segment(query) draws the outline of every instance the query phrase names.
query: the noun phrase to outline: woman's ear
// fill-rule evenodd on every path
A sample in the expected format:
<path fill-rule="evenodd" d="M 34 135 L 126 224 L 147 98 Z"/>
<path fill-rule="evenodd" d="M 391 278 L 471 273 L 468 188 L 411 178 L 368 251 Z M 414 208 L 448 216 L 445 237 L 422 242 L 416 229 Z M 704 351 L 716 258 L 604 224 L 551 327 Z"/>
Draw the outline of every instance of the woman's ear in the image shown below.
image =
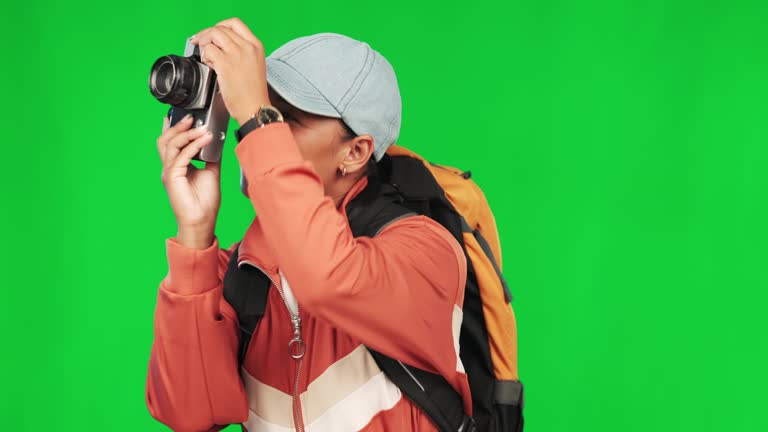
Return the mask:
<path fill-rule="evenodd" d="M 364 170 L 367 165 L 369 159 L 372 157 L 374 149 L 374 141 L 372 136 L 365 134 L 354 137 L 349 144 L 349 151 L 344 161 L 348 173 L 352 173 Z"/>

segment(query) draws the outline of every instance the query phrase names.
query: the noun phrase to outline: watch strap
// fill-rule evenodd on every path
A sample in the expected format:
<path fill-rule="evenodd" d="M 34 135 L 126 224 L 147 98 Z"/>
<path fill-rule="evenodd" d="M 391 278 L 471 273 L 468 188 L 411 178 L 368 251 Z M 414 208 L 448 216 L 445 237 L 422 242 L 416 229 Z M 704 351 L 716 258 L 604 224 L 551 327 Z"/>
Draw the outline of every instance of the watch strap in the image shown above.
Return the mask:
<path fill-rule="evenodd" d="M 249 133 L 258 128 L 262 126 L 261 122 L 259 121 L 258 116 L 254 116 L 242 125 L 235 131 L 235 135 L 238 143 Z"/>
<path fill-rule="evenodd" d="M 256 129 L 271 123 L 278 122 L 283 122 L 282 114 L 275 108 L 269 105 L 262 105 L 257 113 L 252 118 L 247 121 L 236 130 L 235 133 L 238 143 L 249 133 Z"/>

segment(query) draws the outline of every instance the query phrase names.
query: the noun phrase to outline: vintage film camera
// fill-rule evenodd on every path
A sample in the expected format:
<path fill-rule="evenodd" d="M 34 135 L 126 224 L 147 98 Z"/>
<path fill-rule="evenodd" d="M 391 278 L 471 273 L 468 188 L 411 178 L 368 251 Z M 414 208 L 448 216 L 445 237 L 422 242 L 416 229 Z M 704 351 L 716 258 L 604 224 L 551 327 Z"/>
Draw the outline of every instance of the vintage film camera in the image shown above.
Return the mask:
<path fill-rule="evenodd" d="M 192 158 L 196 160 L 215 162 L 220 160 L 229 120 L 229 114 L 220 93 L 215 71 L 202 63 L 198 46 L 191 43 L 190 39 L 187 39 L 183 57 L 175 55 L 166 55 L 159 58 L 153 64 L 149 77 L 149 87 L 152 95 L 161 102 L 171 105 L 168 115 L 171 127 L 180 121 L 189 113 L 193 116 L 193 127 L 205 127 L 213 133 L 212 141 Z"/>

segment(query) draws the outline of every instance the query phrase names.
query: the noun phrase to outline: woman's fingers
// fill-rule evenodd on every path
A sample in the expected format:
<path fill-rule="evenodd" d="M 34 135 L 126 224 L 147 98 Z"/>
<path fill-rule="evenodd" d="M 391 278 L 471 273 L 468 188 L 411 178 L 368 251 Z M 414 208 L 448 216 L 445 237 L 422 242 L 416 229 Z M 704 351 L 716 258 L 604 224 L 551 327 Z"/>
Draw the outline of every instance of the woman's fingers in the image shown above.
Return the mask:
<path fill-rule="evenodd" d="M 234 17 L 222 21 L 216 24 L 218 26 L 224 26 L 230 29 L 236 33 L 242 38 L 247 41 L 251 43 L 260 46 L 262 41 L 259 41 L 247 26 L 238 18 Z"/>
<path fill-rule="evenodd" d="M 199 136 L 180 151 L 175 157 L 168 168 L 173 169 L 183 168 L 186 169 L 191 162 L 192 158 L 206 145 L 212 141 L 212 133 L 208 132 Z"/>
<path fill-rule="evenodd" d="M 164 129 L 162 134 L 157 138 L 157 148 L 162 161 L 165 162 L 165 150 L 167 143 L 179 133 L 191 127 L 192 123 L 192 116 L 187 116 L 175 125 L 171 127 L 165 126 L 170 124 L 170 120 L 164 120 Z"/>
<path fill-rule="evenodd" d="M 202 31 L 193 37 L 193 43 L 198 44 L 202 49 L 202 47 L 212 43 L 218 47 L 223 51 L 228 53 L 238 49 L 242 42 L 242 39 L 238 37 L 235 38 L 230 34 L 217 27 L 212 27 Z"/>
<path fill-rule="evenodd" d="M 168 148 L 171 149 L 181 150 L 184 146 L 198 137 L 203 135 L 208 129 L 205 127 L 196 127 L 180 133 L 175 136 L 167 145 Z"/>

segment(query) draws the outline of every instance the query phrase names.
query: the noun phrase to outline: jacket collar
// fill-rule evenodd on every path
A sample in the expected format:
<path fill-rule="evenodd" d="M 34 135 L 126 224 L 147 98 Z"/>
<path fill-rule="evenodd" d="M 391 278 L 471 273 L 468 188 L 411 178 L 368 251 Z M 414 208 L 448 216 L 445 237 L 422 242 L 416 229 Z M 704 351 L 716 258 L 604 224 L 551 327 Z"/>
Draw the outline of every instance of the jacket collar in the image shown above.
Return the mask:
<path fill-rule="evenodd" d="M 239 246 L 238 254 L 238 267 L 242 267 L 245 262 L 249 264 L 254 265 L 264 271 L 274 276 L 278 271 L 278 266 L 264 238 L 263 228 L 257 215 L 254 219 L 247 230 Z M 361 179 L 356 182 L 342 200 L 342 203 L 337 210 L 345 219 L 347 218 L 346 209 L 347 204 L 364 190 L 368 183 L 367 176 L 364 175 Z"/>

